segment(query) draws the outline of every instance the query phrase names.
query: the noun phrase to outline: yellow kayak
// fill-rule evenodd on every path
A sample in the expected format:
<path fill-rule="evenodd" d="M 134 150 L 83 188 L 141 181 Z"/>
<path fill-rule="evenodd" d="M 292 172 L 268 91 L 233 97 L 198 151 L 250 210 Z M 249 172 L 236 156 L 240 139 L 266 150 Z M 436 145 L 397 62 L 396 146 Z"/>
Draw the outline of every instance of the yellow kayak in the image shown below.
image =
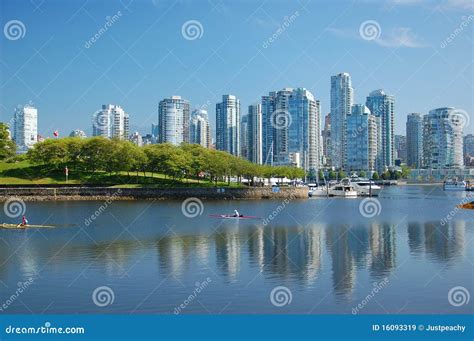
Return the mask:
<path fill-rule="evenodd" d="M 12 224 L 4 223 L 0 225 L 1 228 L 13 229 L 17 229 L 34 228 L 52 228 L 56 226 L 50 225 L 32 225 L 28 224 L 23 226 L 19 226 L 18 224 Z"/>
<path fill-rule="evenodd" d="M 474 202 L 472 202 L 463 204 L 457 206 L 458 208 L 467 209 L 474 209 Z"/>

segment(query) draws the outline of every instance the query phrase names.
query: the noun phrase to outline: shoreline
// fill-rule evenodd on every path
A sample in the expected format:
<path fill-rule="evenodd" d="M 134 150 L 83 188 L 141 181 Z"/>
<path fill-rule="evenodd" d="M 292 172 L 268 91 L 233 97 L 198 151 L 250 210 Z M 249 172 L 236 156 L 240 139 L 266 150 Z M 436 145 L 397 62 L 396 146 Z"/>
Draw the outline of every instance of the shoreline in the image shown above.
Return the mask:
<path fill-rule="evenodd" d="M 117 201 L 154 200 L 180 200 L 193 197 L 194 198 L 216 200 L 252 200 L 293 199 L 308 199 L 308 187 L 288 187 L 280 188 L 277 192 L 274 188 L 268 187 L 246 188 L 176 188 L 164 189 L 142 188 L 124 188 L 102 187 L 56 187 L 52 188 L 44 187 L 26 188 L 28 187 L 18 187 L 16 188 L 0 188 L 0 202 L 5 202 L 12 198 L 16 198 L 25 201 L 104 201 L 108 200 Z"/>

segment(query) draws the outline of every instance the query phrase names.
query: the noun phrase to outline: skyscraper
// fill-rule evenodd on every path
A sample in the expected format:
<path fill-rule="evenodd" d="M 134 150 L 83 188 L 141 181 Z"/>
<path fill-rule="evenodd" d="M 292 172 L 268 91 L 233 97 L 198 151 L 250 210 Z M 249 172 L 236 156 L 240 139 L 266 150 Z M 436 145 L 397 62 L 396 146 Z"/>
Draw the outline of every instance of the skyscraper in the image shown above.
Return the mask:
<path fill-rule="evenodd" d="M 38 114 L 37 110 L 34 106 L 28 105 L 16 108 L 14 115 L 13 128 L 13 139 L 17 145 L 17 149 L 18 153 L 24 153 L 36 143 L 38 142 L 38 135 L 37 122 Z"/>
<path fill-rule="evenodd" d="M 353 91 L 350 74 L 346 73 L 340 73 L 331 77 L 331 110 L 330 114 L 331 124 L 331 151 L 330 153 L 331 165 L 336 168 L 343 168 L 345 159 L 345 147 L 346 139 L 345 137 L 346 129 L 345 125 L 346 121 L 346 116 L 350 114 L 353 101 Z"/>
<path fill-rule="evenodd" d="M 157 124 L 152 124 L 151 131 L 151 142 L 152 144 L 156 144 L 158 143 L 159 129 L 159 125 Z"/>
<path fill-rule="evenodd" d="M 423 118 L 422 114 L 418 113 L 412 113 L 407 116 L 406 129 L 406 138 L 407 160 L 407 166 L 418 169 L 422 168 L 423 150 Z"/>
<path fill-rule="evenodd" d="M 222 95 L 222 102 L 216 104 L 216 149 L 224 151 L 236 156 L 240 156 L 240 101 L 233 95 Z"/>
<path fill-rule="evenodd" d="M 129 136 L 129 114 L 124 111 L 120 106 L 111 104 L 106 105 L 102 105 L 102 109 L 98 111 L 93 114 L 93 136 L 100 136 L 108 138 L 115 138 L 123 140 L 127 140 Z"/>
<path fill-rule="evenodd" d="M 423 167 L 430 169 L 455 168 L 459 168 L 463 167 L 463 129 L 462 125 L 454 124 L 452 116 L 456 109 L 449 107 L 444 107 L 431 110 L 428 115 L 424 116 L 423 123 Z"/>
<path fill-rule="evenodd" d="M 170 98 L 166 98 L 159 102 L 158 117 L 158 143 L 170 143 L 174 145 L 179 145 L 182 143 L 189 143 L 190 104 L 187 100 L 183 99 L 179 96 L 171 96 Z"/>
<path fill-rule="evenodd" d="M 463 152 L 465 158 L 467 156 L 474 157 L 474 136 L 473 134 L 469 134 L 463 137 Z"/>
<path fill-rule="evenodd" d="M 247 136 L 248 146 L 247 153 L 248 151 L 247 159 L 254 163 L 261 164 L 263 163 L 262 146 L 262 108 L 261 104 L 253 104 L 248 107 L 247 124 Z"/>
<path fill-rule="evenodd" d="M 331 133 L 330 135 L 331 126 L 330 117 L 330 113 L 328 113 L 325 117 L 324 124 L 324 128 L 321 133 L 322 137 L 322 142 L 323 164 L 325 165 L 329 165 L 330 163 L 330 149 L 331 151 L 330 139 Z"/>
<path fill-rule="evenodd" d="M 376 170 L 376 163 L 379 150 L 378 143 L 378 122 L 379 118 L 371 114 L 370 110 L 365 105 L 357 104 L 352 106 L 351 114 L 346 117 L 346 152 L 345 169 L 349 171 L 366 171 L 371 172 Z"/>
<path fill-rule="evenodd" d="M 314 171 L 319 169 L 321 165 L 320 131 L 321 127 L 320 110 L 320 102 L 316 100 L 311 92 L 304 88 L 297 88 L 292 90 L 289 99 L 288 107 L 291 118 L 288 127 L 288 141 L 287 148 L 288 158 L 291 164 L 295 165 L 295 159 L 300 160 L 301 164 L 297 165 L 307 171 L 313 170 Z"/>
<path fill-rule="evenodd" d="M 249 146 L 248 135 L 248 114 L 244 114 L 241 116 L 240 131 L 240 148 L 241 146 L 240 156 L 245 159 L 248 159 L 248 150 Z"/>
<path fill-rule="evenodd" d="M 379 127 L 381 139 L 379 148 L 381 151 L 380 160 L 378 166 L 379 171 L 383 171 L 387 168 L 394 166 L 395 153 L 394 140 L 394 98 L 392 95 L 388 95 L 381 89 L 372 91 L 367 98 L 366 105 L 374 116 L 379 117 L 381 126 Z"/>
<path fill-rule="evenodd" d="M 406 136 L 400 135 L 394 135 L 395 156 L 395 165 L 399 166 L 406 163 L 407 150 L 406 149 Z"/>
<path fill-rule="evenodd" d="M 190 126 L 190 143 L 199 144 L 206 148 L 210 148 L 210 130 L 208 118 L 208 114 L 206 110 L 197 109 L 192 111 L 191 115 Z"/>

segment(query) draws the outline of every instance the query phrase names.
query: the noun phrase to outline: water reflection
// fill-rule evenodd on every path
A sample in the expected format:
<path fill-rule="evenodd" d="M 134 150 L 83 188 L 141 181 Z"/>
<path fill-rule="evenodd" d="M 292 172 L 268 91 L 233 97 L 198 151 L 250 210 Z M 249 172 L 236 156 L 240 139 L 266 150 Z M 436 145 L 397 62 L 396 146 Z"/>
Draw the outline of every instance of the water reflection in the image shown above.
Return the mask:
<path fill-rule="evenodd" d="M 466 236 L 465 238 L 466 226 L 466 221 L 454 221 L 447 225 L 442 225 L 438 222 L 435 223 L 431 222 L 422 224 L 420 223 L 412 223 L 408 224 L 408 242 L 411 253 L 417 255 L 424 253 L 433 261 L 450 263 L 460 256 L 464 255 Z"/>
<path fill-rule="evenodd" d="M 419 257 L 423 255 L 433 262 L 453 263 L 465 254 L 466 225 L 465 221 L 455 221 L 445 226 L 433 222 L 423 223 L 412 222 L 402 225 L 376 222 L 351 226 L 332 224 L 316 224 L 306 227 L 242 225 L 199 234 L 179 235 L 175 232 L 165 234 L 148 232 L 128 238 L 92 243 L 85 238 L 74 240 L 58 249 L 58 243 L 47 239 L 26 240 L 24 247 L 18 248 L 14 240 L 4 243 L 0 249 L 0 280 L 7 281 L 12 272 L 19 270 L 26 277 L 39 273 L 46 260 L 49 265 L 59 268 L 71 263 L 80 263 L 85 266 L 91 262 L 95 262 L 95 267 L 110 275 L 126 272 L 143 252 L 157 261 L 159 274 L 181 277 L 185 275 L 195 275 L 195 268 L 208 269 L 230 282 L 240 281 L 244 283 L 260 272 L 267 278 L 275 278 L 284 283 L 287 279 L 304 288 L 315 287 L 323 268 L 330 271 L 333 292 L 337 298 L 346 299 L 352 297 L 360 271 L 366 271 L 374 282 L 388 276 L 397 269 L 397 250 L 406 246 L 397 244 L 406 239 L 411 256 Z M 404 255 L 399 261 L 407 259 Z"/>

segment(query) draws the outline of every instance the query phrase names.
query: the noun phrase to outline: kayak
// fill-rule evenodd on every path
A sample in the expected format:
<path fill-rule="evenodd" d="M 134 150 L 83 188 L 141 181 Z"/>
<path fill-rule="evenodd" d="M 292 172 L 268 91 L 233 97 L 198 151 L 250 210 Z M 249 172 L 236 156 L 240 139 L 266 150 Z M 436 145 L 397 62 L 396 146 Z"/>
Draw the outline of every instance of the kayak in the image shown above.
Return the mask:
<path fill-rule="evenodd" d="M 474 202 L 472 202 L 463 204 L 457 206 L 458 208 L 467 209 L 474 209 Z"/>
<path fill-rule="evenodd" d="M 254 216 L 242 216 L 244 215 L 239 216 L 235 216 L 231 214 L 225 215 L 214 214 L 208 215 L 213 218 L 230 219 L 261 219 L 261 218 Z"/>
<path fill-rule="evenodd" d="M 1 228 L 13 229 L 17 229 L 34 228 L 52 228 L 56 226 L 50 225 L 32 225 L 28 224 L 24 226 L 18 226 L 18 224 L 12 224 L 4 223 L 0 225 Z"/>

